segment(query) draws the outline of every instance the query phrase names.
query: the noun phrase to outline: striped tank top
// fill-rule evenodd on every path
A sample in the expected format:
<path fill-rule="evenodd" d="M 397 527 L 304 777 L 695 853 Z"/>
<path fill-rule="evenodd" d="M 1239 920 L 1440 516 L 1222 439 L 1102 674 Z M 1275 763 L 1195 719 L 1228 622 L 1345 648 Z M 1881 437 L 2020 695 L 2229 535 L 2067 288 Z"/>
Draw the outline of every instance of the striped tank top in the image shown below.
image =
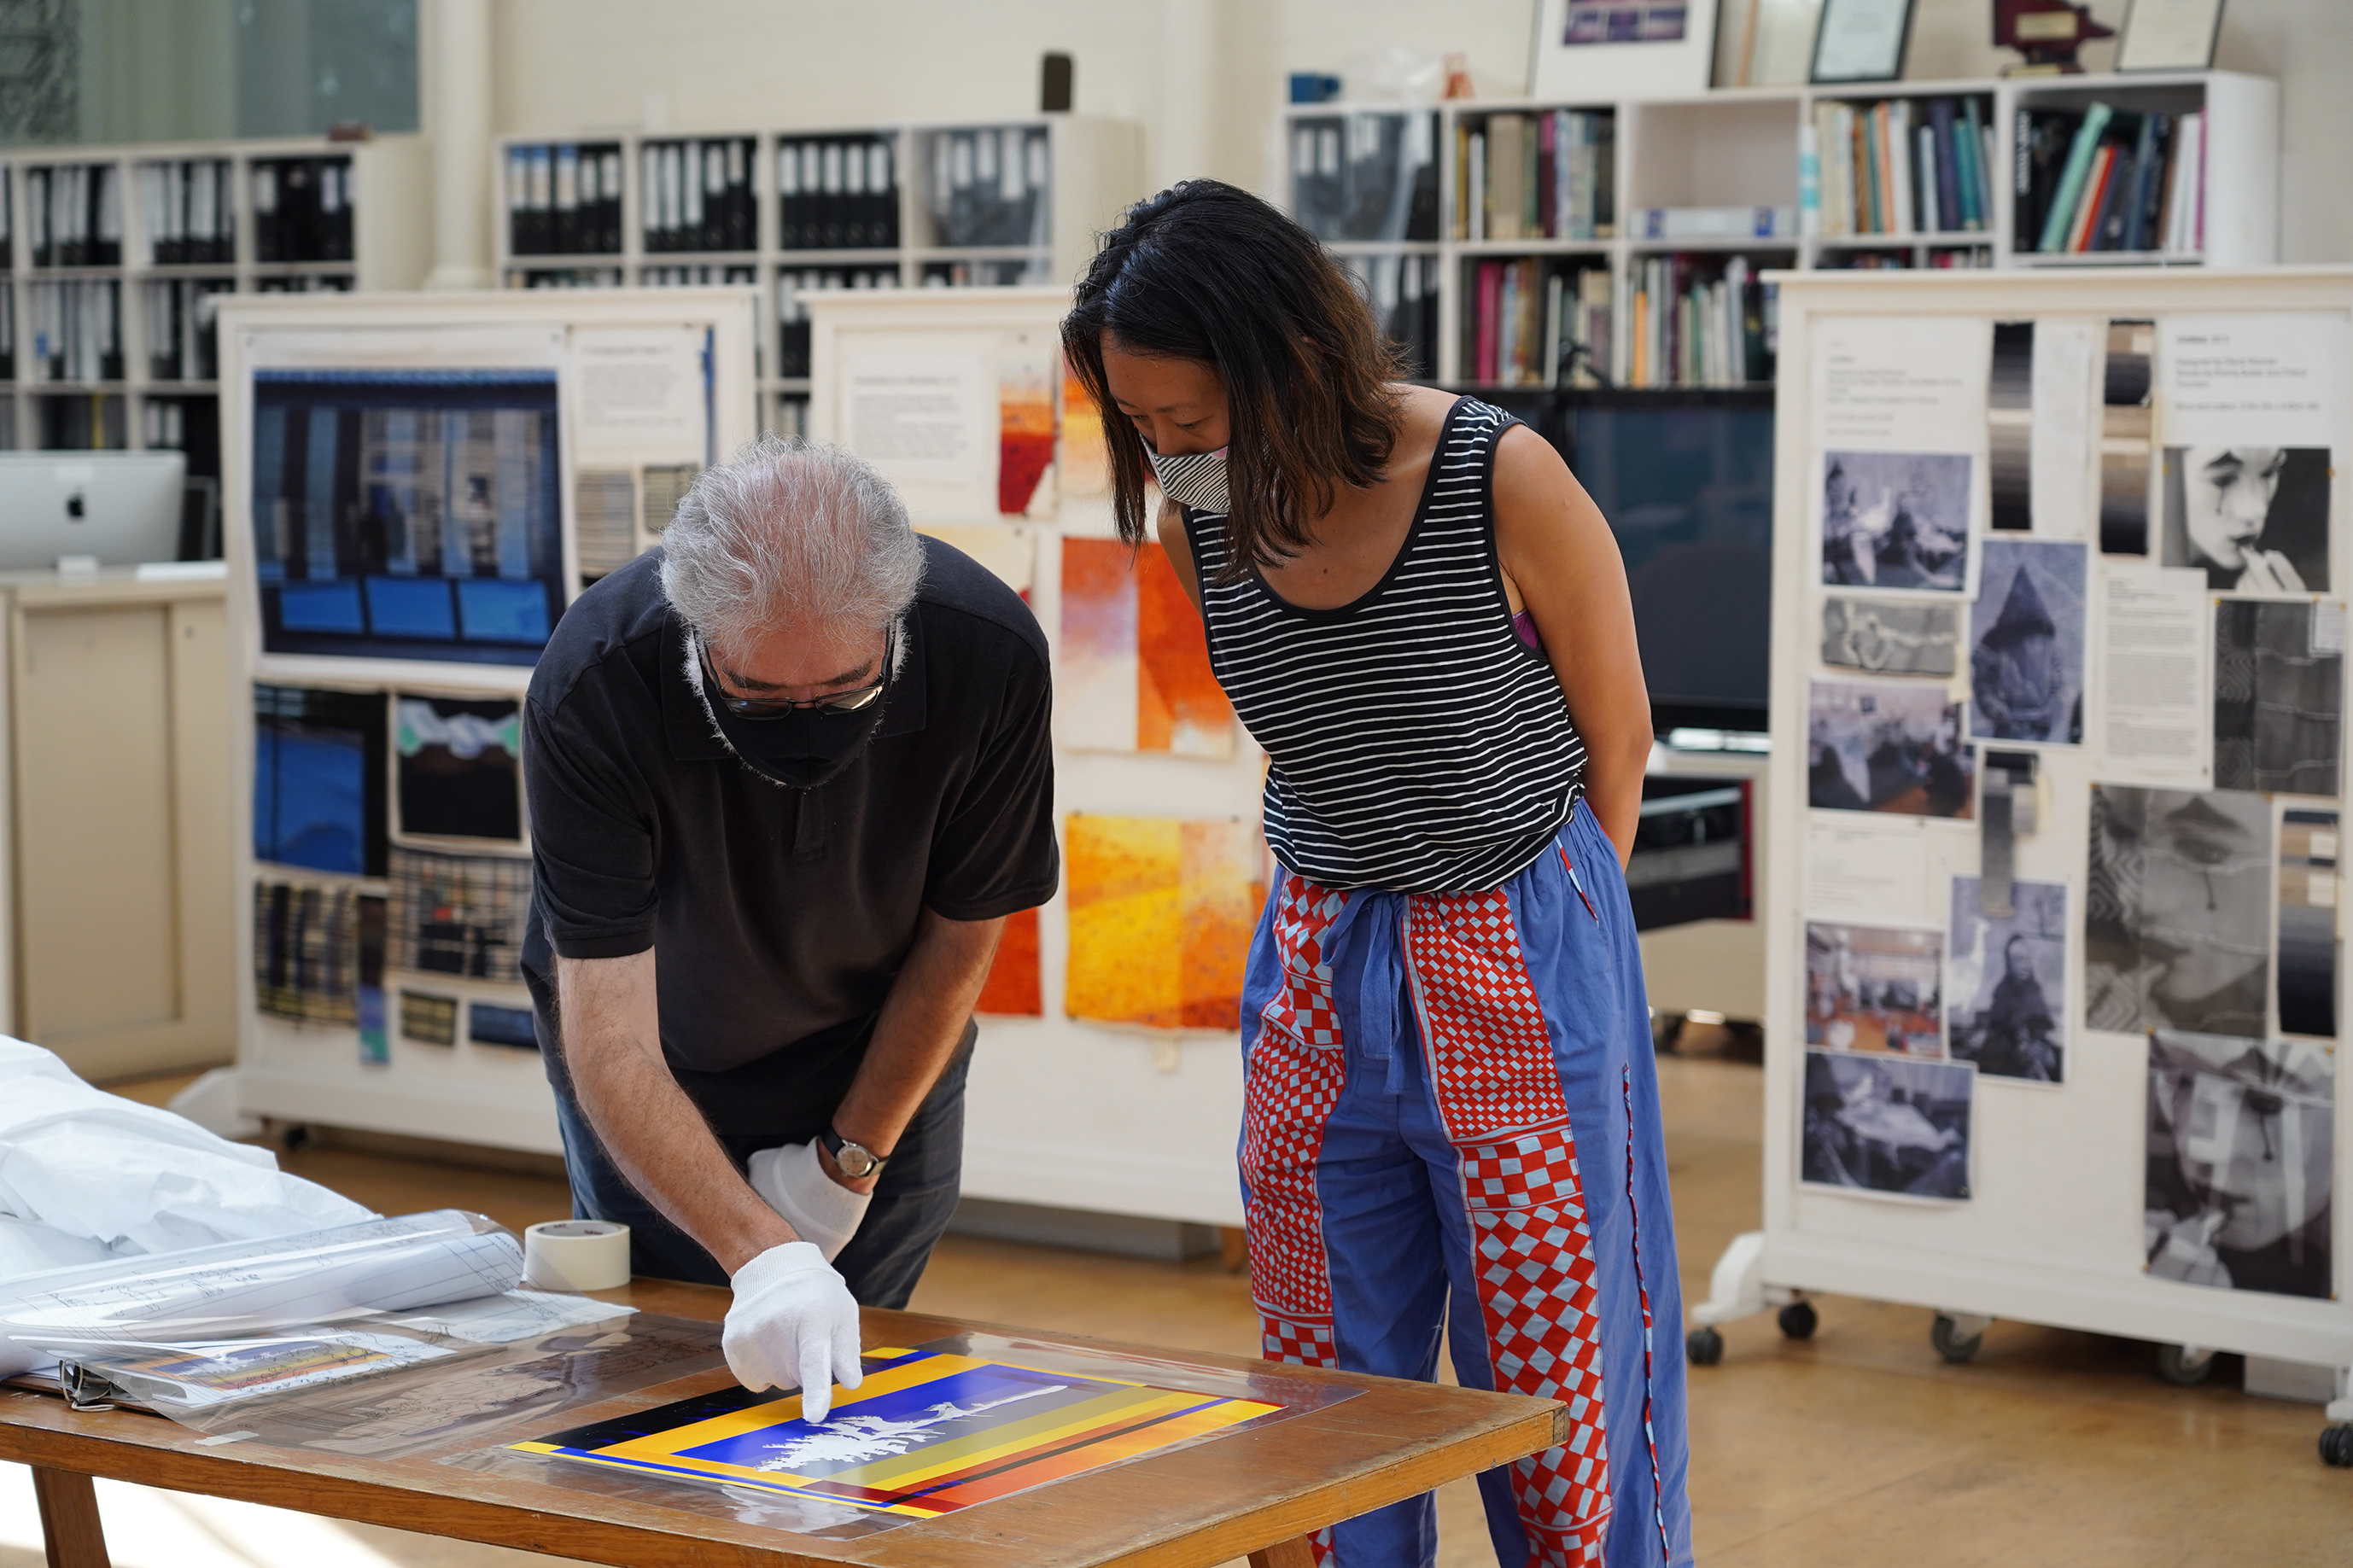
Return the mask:
<path fill-rule="evenodd" d="M 1185 521 L 1201 591 L 1211 667 L 1237 711 L 1271 759 L 1262 804 L 1267 844 L 1285 869 L 1324 887 L 1414 892 L 1485 890 L 1505 882 L 1541 856 L 1570 816 L 1581 791 L 1586 752 L 1550 663 L 1514 627 L 1495 541 L 1493 478 L 1498 440 L 1516 420 L 1495 407 L 1463 397 L 1448 413 L 1415 516 L 1398 555 L 1376 585 L 1346 606 L 1310 610 L 1282 601 L 1254 569 L 1220 583 L 1231 553 L 1223 514 L 1186 510 Z"/>

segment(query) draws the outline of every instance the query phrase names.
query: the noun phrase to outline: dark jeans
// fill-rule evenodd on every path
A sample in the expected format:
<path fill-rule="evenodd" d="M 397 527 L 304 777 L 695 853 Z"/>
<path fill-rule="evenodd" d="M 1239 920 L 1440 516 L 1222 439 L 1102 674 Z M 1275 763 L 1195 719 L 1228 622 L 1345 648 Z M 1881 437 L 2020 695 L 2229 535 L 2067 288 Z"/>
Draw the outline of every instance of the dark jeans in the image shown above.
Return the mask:
<path fill-rule="evenodd" d="M 860 1230 L 833 1263 L 862 1306 L 903 1309 L 959 1201 L 965 1084 L 973 1030 L 968 1025 L 965 1042 L 904 1131 L 883 1171 Z M 609 1158 L 565 1085 L 557 1082 L 556 1102 L 575 1215 L 627 1224 L 631 1232 L 633 1274 L 716 1285 L 727 1284 L 727 1275 L 709 1252 L 669 1221 L 632 1186 Z M 740 1173 L 752 1152 L 786 1141 L 783 1136 L 721 1135 L 720 1142 Z"/>

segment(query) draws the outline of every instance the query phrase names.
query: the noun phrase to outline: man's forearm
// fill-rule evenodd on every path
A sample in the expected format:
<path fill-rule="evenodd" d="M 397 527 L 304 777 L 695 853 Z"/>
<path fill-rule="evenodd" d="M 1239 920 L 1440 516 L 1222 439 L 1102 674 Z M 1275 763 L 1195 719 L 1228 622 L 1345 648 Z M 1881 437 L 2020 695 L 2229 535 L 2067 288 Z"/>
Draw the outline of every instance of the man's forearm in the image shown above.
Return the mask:
<path fill-rule="evenodd" d="M 926 910 L 922 917 L 913 944 L 884 1003 L 868 1052 L 833 1121 L 836 1131 L 881 1155 L 889 1154 L 951 1058 L 984 983 L 1005 921 L 955 921 Z M 843 1184 L 865 1191 L 873 1184 L 871 1179 Z"/>
<path fill-rule="evenodd" d="M 558 960 L 559 1017 L 565 1064 L 576 1098 L 605 1150 L 633 1186 L 675 1225 L 704 1247 L 729 1274 L 770 1247 L 798 1239 L 790 1226 L 746 1184 L 666 1064 L 659 1048 L 654 955 L 650 952 L 618 960 Z"/>

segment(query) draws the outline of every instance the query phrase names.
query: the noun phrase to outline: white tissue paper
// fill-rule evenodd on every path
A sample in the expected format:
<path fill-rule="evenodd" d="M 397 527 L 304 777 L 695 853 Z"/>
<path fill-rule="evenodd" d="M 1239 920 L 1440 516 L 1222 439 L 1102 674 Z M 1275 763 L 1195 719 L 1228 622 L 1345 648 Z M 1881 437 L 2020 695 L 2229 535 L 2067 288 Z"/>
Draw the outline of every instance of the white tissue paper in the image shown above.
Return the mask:
<path fill-rule="evenodd" d="M 0 1036 L 0 1282 L 31 1272 L 117 1257 L 164 1252 L 231 1240 L 269 1237 L 373 1219 L 373 1212 L 311 1182 L 282 1173 L 269 1151 L 225 1141 L 179 1116 L 102 1092 L 79 1080 L 53 1053 L 23 1041 Z"/>

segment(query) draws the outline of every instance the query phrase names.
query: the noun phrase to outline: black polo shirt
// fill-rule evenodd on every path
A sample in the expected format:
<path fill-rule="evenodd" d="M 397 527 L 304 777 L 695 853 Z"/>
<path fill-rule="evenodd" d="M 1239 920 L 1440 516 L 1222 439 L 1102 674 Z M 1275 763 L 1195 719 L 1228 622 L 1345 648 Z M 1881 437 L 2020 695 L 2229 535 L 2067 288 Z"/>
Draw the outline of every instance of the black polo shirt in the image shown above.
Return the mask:
<path fill-rule="evenodd" d="M 537 1005 L 543 1049 L 553 1045 L 554 955 L 593 960 L 656 951 L 661 1041 L 670 1067 L 723 1131 L 791 1132 L 823 1124 L 849 1084 L 924 908 L 955 921 L 993 919 L 1043 903 L 1056 889 L 1060 864 L 1051 820 L 1050 688 L 1047 646 L 1030 609 L 995 575 L 950 546 L 925 537 L 926 570 L 875 739 L 841 773 L 812 792 L 788 790 L 749 770 L 720 742 L 686 674 L 684 625 L 667 608 L 656 551 L 599 582 L 568 608 L 536 667 L 525 707 L 523 755 L 535 879 L 522 965 Z M 560 1059 L 550 1050 L 552 1076 L 564 1088 Z"/>

